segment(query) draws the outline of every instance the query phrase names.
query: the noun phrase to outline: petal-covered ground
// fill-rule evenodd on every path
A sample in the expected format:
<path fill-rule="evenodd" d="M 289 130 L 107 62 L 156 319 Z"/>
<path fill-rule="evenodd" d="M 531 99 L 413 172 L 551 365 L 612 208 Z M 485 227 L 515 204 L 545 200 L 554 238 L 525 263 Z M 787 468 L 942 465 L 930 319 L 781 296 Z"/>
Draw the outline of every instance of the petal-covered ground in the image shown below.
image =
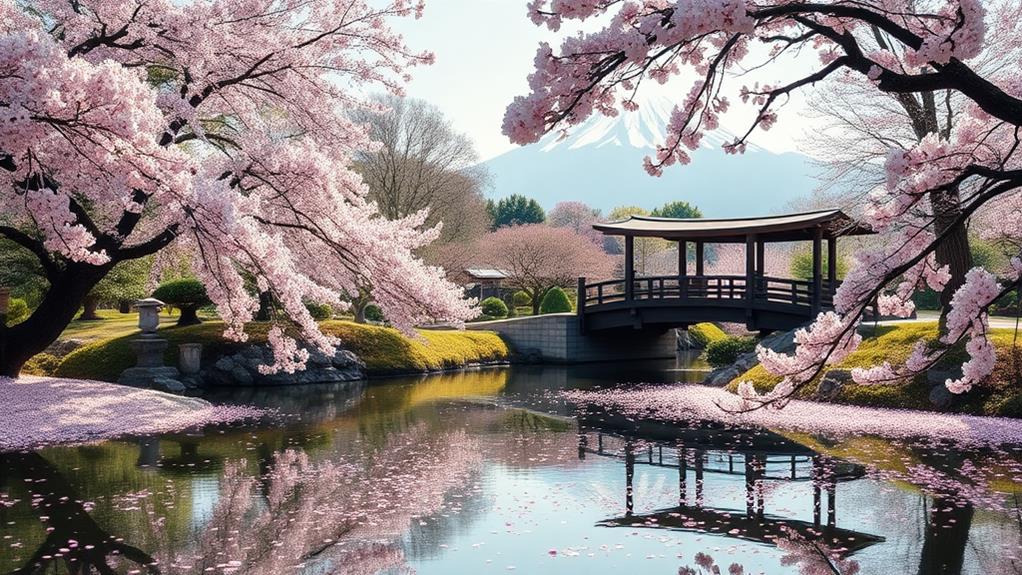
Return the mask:
<path fill-rule="evenodd" d="M 874 408 L 794 400 L 782 409 L 764 408 L 738 414 L 740 401 L 738 397 L 722 389 L 696 385 L 634 387 L 596 391 L 572 391 L 564 393 L 567 398 L 580 406 L 591 405 L 615 409 L 634 417 L 661 419 L 674 422 L 713 421 L 734 425 L 753 425 L 779 430 L 829 434 L 842 436 L 866 434 L 889 438 L 925 437 L 954 440 L 967 445 L 998 445 L 1008 443 L 1022 443 L 1022 421 L 1016 419 L 962 415 L 920 411 Z"/>
<path fill-rule="evenodd" d="M 237 406 L 215 406 L 202 399 L 183 397 L 161 392 L 95 381 L 41 377 L 23 377 L 16 380 L 0 377 L 0 451 L 17 450 L 62 443 L 80 443 L 129 435 L 144 435 L 170 432 L 215 423 L 222 423 L 260 416 L 263 412 L 254 408 Z"/>

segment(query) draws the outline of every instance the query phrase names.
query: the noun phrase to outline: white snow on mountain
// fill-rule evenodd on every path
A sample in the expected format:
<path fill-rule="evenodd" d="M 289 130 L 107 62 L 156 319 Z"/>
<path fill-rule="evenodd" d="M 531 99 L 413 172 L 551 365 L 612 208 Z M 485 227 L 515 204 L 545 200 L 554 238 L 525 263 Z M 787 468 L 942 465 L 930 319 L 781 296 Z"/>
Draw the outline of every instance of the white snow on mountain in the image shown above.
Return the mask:
<path fill-rule="evenodd" d="M 796 198 L 808 196 L 816 185 L 812 161 L 806 156 L 794 153 L 775 153 L 750 144 L 743 155 L 726 155 L 720 145 L 734 140 L 734 134 L 721 130 L 704 135 L 700 149 L 690 152 L 691 164 L 666 168 L 662 177 L 650 177 L 642 168 L 643 157 L 653 154 L 665 140 L 666 130 L 674 105 L 668 98 L 652 96 L 638 102 L 638 110 L 611 117 L 595 114 L 580 124 L 546 136 L 537 143 L 511 150 L 486 162 L 492 181 L 491 197 L 502 197 L 516 193 L 535 198 L 548 210 L 560 201 L 580 200 L 606 212 L 619 205 L 637 205 L 650 209 L 668 201 L 685 200 L 699 207 L 706 217 L 725 217 L 763 215 L 789 209 Z"/>
<path fill-rule="evenodd" d="M 579 125 L 552 132 L 544 137 L 536 145 L 546 153 L 560 148 L 576 149 L 587 146 L 627 146 L 641 149 L 654 150 L 666 140 L 666 130 L 674 105 L 666 96 L 650 96 L 638 101 L 639 109 L 633 112 L 620 112 L 616 117 L 606 116 L 596 113 Z M 736 137 L 730 132 L 722 129 L 704 134 L 702 146 L 711 149 L 718 149 L 723 143 L 733 141 Z M 758 146 L 749 143 L 748 149 L 761 150 Z"/>

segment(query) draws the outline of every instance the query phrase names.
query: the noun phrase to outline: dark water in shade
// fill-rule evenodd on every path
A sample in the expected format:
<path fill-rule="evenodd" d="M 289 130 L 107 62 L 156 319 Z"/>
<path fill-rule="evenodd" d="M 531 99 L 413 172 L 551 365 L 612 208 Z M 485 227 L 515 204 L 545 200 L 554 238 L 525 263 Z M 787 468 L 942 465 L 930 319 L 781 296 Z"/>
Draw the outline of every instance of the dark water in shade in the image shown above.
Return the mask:
<path fill-rule="evenodd" d="M 707 426 L 686 428 L 595 412 L 579 413 L 556 396 L 558 390 L 596 388 L 630 382 L 668 382 L 700 379 L 685 361 L 566 367 L 516 367 L 377 382 L 370 386 L 277 388 L 218 393 L 210 399 L 275 407 L 284 415 L 253 425 L 0 455 L 0 573 L 405 573 L 508 573 L 676 574 L 684 566 L 696 567 L 696 553 L 710 554 L 724 573 L 736 562 L 748 573 L 1001 574 L 1022 572 L 1022 509 L 1019 504 L 1021 457 L 1015 447 L 967 453 L 948 446 L 865 437 L 837 438 Z M 830 553 L 835 572 L 820 557 Z"/>

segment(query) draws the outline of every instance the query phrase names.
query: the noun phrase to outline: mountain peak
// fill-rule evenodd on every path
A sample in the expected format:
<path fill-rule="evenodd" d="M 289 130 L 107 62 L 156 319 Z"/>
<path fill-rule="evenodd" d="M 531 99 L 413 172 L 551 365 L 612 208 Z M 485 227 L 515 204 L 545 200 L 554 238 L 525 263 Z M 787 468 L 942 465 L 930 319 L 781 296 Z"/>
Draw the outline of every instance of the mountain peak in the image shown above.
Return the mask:
<path fill-rule="evenodd" d="M 587 148 L 598 148 L 606 146 L 630 148 L 653 151 L 666 140 L 666 130 L 674 105 L 671 99 L 662 95 L 647 95 L 636 99 L 639 108 L 634 111 L 620 111 L 618 115 L 613 117 L 595 113 L 581 124 L 567 128 L 566 135 L 559 130 L 548 134 L 535 145 L 545 152 L 556 150 Z M 721 129 L 704 135 L 703 147 L 711 149 L 719 148 L 723 143 L 733 141 L 735 137 L 732 133 Z M 749 150 L 757 148 L 750 144 Z"/>

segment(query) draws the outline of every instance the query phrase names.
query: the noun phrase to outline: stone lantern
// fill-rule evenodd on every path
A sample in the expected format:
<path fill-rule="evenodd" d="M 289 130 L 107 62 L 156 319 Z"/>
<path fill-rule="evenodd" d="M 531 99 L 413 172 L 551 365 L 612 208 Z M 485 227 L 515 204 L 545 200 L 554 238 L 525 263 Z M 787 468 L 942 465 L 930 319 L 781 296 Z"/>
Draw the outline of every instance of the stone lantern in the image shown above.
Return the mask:
<path fill-rule="evenodd" d="M 168 340 L 158 337 L 157 330 L 159 323 L 159 313 L 165 304 L 153 297 L 136 301 L 134 306 L 139 312 L 138 324 L 141 331 L 140 336 L 134 339 L 131 344 L 137 355 L 136 366 L 125 370 L 118 379 L 118 383 L 137 387 L 147 387 L 176 392 L 184 391 L 185 386 L 177 380 L 180 374 L 177 368 L 164 365 L 164 353 L 168 345 Z"/>
<path fill-rule="evenodd" d="M 159 313 L 165 305 L 163 302 L 154 298 L 146 298 L 137 301 L 134 305 L 139 314 L 138 325 L 142 333 L 142 337 L 156 337 L 156 331 L 159 326 Z"/>

